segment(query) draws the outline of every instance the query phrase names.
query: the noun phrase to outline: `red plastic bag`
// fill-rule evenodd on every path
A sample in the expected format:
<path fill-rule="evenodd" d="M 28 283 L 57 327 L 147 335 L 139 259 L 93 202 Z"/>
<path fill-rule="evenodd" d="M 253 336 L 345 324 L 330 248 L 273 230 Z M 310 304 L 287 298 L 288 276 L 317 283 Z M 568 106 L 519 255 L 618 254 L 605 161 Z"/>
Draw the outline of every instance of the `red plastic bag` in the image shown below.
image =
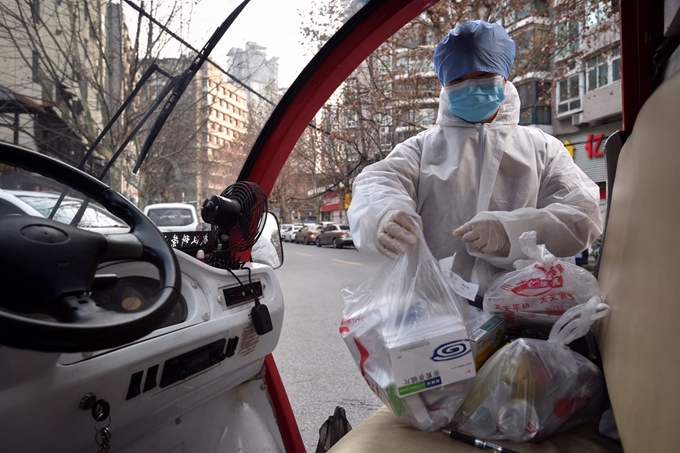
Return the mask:
<path fill-rule="evenodd" d="M 538 245 L 536 232 L 532 231 L 520 235 L 520 245 L 528 260 L 519 260 L 514 263 L 515 271 L 503 274 L 494 280 L 489 287 L 484 298 L 483 307 L 487 311 L 501 315 L 506 319 L 506 325 L 510 327 L 519 325 L 532 324 L 551 326 L 570 308 L 585 303 L 593 297 L 600 295 L 598 283 L 594 276 L 587 270 L 556 257 L 543 245 Z"/>

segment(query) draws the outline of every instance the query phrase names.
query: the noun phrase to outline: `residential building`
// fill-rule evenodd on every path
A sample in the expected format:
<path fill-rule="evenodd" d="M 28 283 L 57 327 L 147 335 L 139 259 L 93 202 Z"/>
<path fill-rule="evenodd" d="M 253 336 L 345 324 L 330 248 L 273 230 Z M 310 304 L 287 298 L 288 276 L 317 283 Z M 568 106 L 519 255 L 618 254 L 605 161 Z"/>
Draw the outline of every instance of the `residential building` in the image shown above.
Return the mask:
<path fill-rule="evenodd" d="M 210 64 L 206 64 L 201 70 L 200 79 L 203 84 L 201 92 L 204 97 L 205 105 L 209 110 L 208 120 L 201 129 L 202 137 L 208 152 L 209 167 L 207 180 L 203 186 L 205 196 L 223 191 L 227 186 L 236 182 L 238 174 L 246 158 L 247 150 L 240 138 L 245 133 L 248 116 L 248 109 L 247 92 L 241 85 L 236 85 L 219 70 Z"/>
<path fill-rule="evenodd" d="M 9 0 L 0 4 L 0 60 L 3 69 L 0 73 L 0 85 L 5 103 L 0 102 L 0 140 L 16 143 L 58 158 L 75 165 L 80 164 L 86 150 L 102 129 L 110 113 L 122 103 L 124 75 L 129 67 L 129 40 L 120 3 L 106 0 L 71 1 Z M 85 166 L 86 171 L 98 175 L 113 151 L 105 140 Z M 122 172 L 116 172 L 114 177 L 104 179 L 117 189 L 123 189 Z"/>
<path fill-rule="evenodd" d="M 552 134 L 565 144 L 577 165 L 600 187 L 600 203 L 603 216 L 606 209 L 606 171 L 604 155 L 604 146 L 607 138 L 622 127 L 622 103 L 620 49 L 620 39 L 618 23 L 618 0 L 584 0 L 582 10 L 574 12 L 569 20 L 558 25 L 555 39 L 559 50 L 552 63 Z"/>
<path fill-rule="evenodd" d="M 154 144 L 154 152 L 150 154 L 142 170 L 140 193 L 142 205 L 161 202 L 185 202 L 195 204 L 198 209 L 208 195 L 221 192 L 235 181 L 246 156 L 246 151 L 241 141 L 246 125 L 248 110 L 244 89 L 233 84 L 222 71 L 207 61 L 200 69 L 184 93 Z M 188 57 L 155 60 L 159 67 L 170 74 L 179 74 L 191 64 L 192 59 Z M 157 72 L 150 80 L 146 91 L 147 101 L 158 96 L 169 79 Z"/>
<path fill-rule="evenodd" d="M 228 60 L 227 71 L 246 84 L 256 92 L 270 99 L 275 98 L 278 91 L 278 57 L 267 57 L 266 48 L 254 42 L 246 42 L 245 49 L 237 48 L 231 48 L 227 55 Z M 248 105 L 253 105 L 258 99 L 251 90 L 246 92 L 246 101 Z"/>

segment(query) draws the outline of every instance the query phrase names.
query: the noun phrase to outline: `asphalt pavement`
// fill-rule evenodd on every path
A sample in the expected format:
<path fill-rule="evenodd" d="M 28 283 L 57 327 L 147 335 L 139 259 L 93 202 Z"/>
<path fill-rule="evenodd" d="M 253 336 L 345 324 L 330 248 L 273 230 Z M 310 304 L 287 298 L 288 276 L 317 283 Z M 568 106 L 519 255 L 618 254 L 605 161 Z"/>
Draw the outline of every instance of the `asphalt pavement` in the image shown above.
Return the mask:
<path fill-rule="evenodd" d="M 366 280 L 377 271 L 384 258 L 380 255 L 360 253 L 353 248 L 336 249 L 329 247 L 318 248 L 312 245 L 284 243 L 284 265 L 276 271 L 284 295 L 285 311 L 283 329 L 279 344 L 273 354 L 284 383 L 308 453 L 315 452 L 320 426 L 333 412 L 338 404 L 346 409 L 348 420 L 355 427 L 383 404 L 368 388 L 338 331 L 342 313 L 343 303 L 341 289 L 344 285 L 357 285 Z"/>

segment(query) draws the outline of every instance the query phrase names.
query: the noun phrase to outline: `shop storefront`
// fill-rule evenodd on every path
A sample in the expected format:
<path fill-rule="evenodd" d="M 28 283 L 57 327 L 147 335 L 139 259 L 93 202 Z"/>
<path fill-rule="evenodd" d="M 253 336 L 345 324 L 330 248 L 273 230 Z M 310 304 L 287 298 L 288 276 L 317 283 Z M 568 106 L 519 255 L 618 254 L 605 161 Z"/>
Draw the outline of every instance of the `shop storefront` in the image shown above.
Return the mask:
<path fill-rule="evenodd" d="M 622 122 L 616 122 L 610 124 L 584 129 L 576 133 L 556 136 L 563 143 L 574 159 L 579 168 L 600 187 L 600 210 L 604 220 L 606 208 L 606 167 L 604 155 L 605 142 L 610 135 L 622 128 Z"/>
<path fill-rule="evenodd" d="M 339 224 L 347 224 L 346 210 L 348 209 L 351 202 L 351 193 L 342 194 L 341 192 L 330 192 L 323 197 L 322 201 L 322 205 L 320 209 L 322 222 L 331 222 Z"/>

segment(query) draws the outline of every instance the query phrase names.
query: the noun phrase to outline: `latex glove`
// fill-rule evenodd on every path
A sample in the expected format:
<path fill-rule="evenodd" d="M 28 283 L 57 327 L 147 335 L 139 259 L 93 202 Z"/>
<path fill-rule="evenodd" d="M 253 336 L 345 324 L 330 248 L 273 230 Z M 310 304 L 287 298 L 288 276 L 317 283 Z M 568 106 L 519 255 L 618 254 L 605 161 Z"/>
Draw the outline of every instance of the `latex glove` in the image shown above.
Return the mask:
<path fill-rule="evenodd" d="M 392 259 L 397 259 L 399 255 L 406 252 L 411 247 L 417 243 L 422 227 L 422 221 L 419 216 L 414 216 L 403 211 L 391 211 L 383 217 L 378 228 L 377 243 L 377 249 L 383 254 Z"/>
<path fill-rule="evenodd" d="M 470 248 L 485 254 L 492 254 L 500 256 L 508 256 L 511 245 L 503 224 L 499 220 L 485 219 L 486 220 L 470 221 L 452 232 L 454 237 L 461 237 L 467 243 Z"/>

